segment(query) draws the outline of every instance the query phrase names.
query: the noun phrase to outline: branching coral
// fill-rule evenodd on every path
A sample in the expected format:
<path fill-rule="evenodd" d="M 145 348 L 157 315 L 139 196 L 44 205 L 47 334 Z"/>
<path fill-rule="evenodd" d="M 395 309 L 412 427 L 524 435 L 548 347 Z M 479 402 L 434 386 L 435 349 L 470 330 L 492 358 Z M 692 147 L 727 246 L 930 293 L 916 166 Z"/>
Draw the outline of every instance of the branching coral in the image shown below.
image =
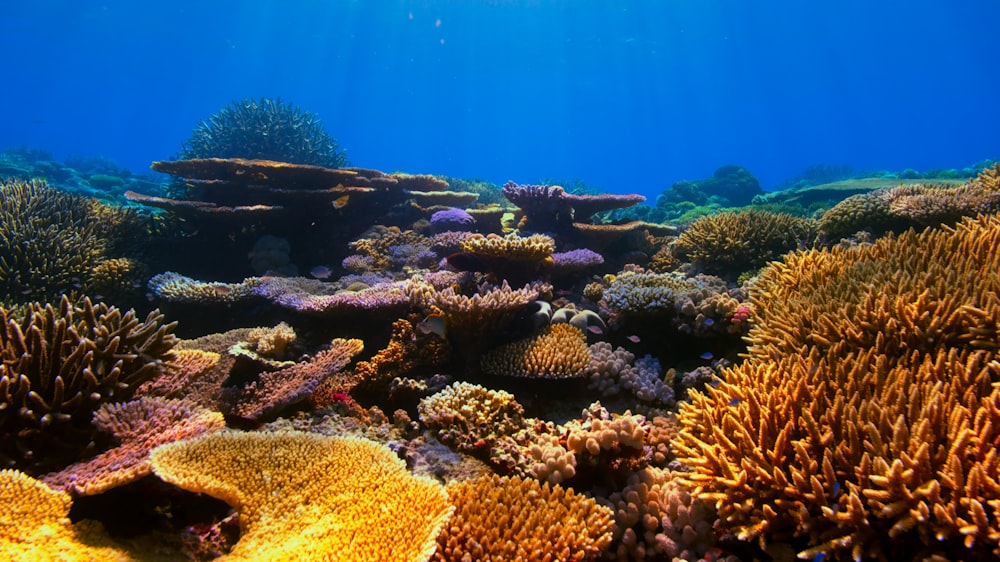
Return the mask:
<path fill-rule="evenodd" d="M 84 197 L 63 192 L 49 186 L 43 181 L 6 180 L 0 183 L 0 302 L 22 302 L 30 299 L 44 301 L 58 299 L 61 294 L 90 289 L 95 275 L 103 282 L 106 278 L 99 269 L 107 258 L 111 243 L 109 226 L 102 226 L 90 211 L 96 208 Z"/>
<path fill-rule="evenodd" d="M 758 268 L 803 244 L 809 243 L 814 227 L 808 220 L 781 213 L 753 210 L 746 210 L 707 215 L 696 220 L 680 235 L 675 244 L 680 253 L 689 257 L 707 273 L 734 276 L 745 271 Z"/>
<path fill-rule="evenodd" d="M 765 269 L 751 298 L 759 318 L 748 336 L 749 359 L 724 373 L 722 382 L 703 393 L 692 392 L 692 404 L 682 407 L 677 445 L 680 459 L 695 470 L 686 477 L 698 497 L 716 504 L 721 528 L 747 540 L 792 542 L 806 559 L 823 554 L 854 558 L 910 558 L 983 559 L 1000 555 L 1000 485 L 997 481 L 996 443 L 1000 443 L 1000 368 L 997 363 L 1000 279 L 988 273 L 1000 269 L 1000 217 L 988 216 L 961 222 L 955 229 L 931 230 L 882 239 L 870 246 L 796 253 Z"/>
<path fill-rule="evenodd" d="M 411 561 L 426 560 L 435 549 L 437 535 L 452 511 L 443 488 L 431 480 L 409 475 L 404 464 L 390 449 L 368 440 L 342 437 L 326 437 L 298 432 L 220 433 L 158 447 L 150 456 L 154 472 L 163 480 L 182 488 L 222 499 L 239 511 L 242 536 L 224 560 L 390 560 Z"/>
<path fill-rule="evenodd" d="M 346 157 L 336 141 L 326 132 L 317 116 L 279 99 L 263 98 L 258 100 L 247 98 L 227 105 L 207 120 L 200 123 L 186 143 L 180 155 L 181 159 L 206 158 L 242 158 L 271 160 L 301 164 L 310 164 L 334 168 L 346 166 Z"/>
<path fill-rule="evenodd" d="M 595 560 L 611 542 L 612 513 L 609 508 L 598 505 L 596 501 L 557 485 L 541 484 L 534 480 L 517 477 L 503 478 L 493 475 L 453 484 L 448 487 L 448 497 L 457 507 L 454 515 L 438 538 L 438 549 L 432 561 L 497 560 L 524 562 L 538 560 Z"/>
<path fill-rule="evenodd" d="M 129 399 L 140 385 L 165 371 L 164 361 L 173 357 L 172 349 L 177 342 L 172 333 L 175 324 L 162 324 L 163 316 L 156 310 L 141 322 L 131 310 L 125 313 L 104 304 L 92 305 L 88 298 L 76 307 L 64 296 L 58 306 L 30 304 L 21 320 L 0 308 L 0 448 L 0 458 L 5 465 L 37 474 L 76 461 L 87 448 L 95 431 L 90 418 L 101 404 Z"/>

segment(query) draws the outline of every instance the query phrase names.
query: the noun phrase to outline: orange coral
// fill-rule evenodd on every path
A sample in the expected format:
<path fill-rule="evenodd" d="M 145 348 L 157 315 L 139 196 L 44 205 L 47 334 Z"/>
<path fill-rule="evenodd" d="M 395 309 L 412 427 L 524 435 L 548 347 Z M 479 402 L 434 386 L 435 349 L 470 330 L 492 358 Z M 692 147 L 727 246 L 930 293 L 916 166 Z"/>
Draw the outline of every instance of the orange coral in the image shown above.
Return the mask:
<path fill-rule="evenodd" d="M 488 374 L 551 379 L 583 377 L 590 360 L 590 356 L 584 332 L 572 324 L 550 324 L 537 336 L 512 343 L 491 351 L 482 358 L 482 370 Z"/>
<path fill-rule="evenodd" d="M 369 561 L 390 560 L 411 561 L 426 560 L 435 549 L 437 535 L 452 511 L 443 489 L 433 481 L 408 474 L 404 463 L 390 449 L 368 440 L 343 437 L 326 437 L 300 432 L 220 433 L 158 447 L 151 457 L 154 472 L 164 480 L 185 489 L 222 499 L 239 511 L 242 536 L 224 560 L 336 560 Z"/>
<path fill-rule="evenodd" d="M 595 560 L 611 542 L 612 512 L 591 499 L 557 485 L 539 484 L 536 480 L 517 477 L 504 478 L 492 475 L 449 485 L 448 497 L 456 505 L 456 512 L 438 538 L 438 549 L 431 560 L 438 561 L 493 560 L 511 561 L 572 560 L 578 561 Z"/>
<path fill-rule="evenodd" d="M 797 253 L 765 269 L 751 297 L 760 321 L 750 330 L 748 360 L 722 374 L 724 381 L 682 408 L 677 445 L 680 459 L 695 470 L 686 477 L 700 498 L 716 503 L 721 528 L 764 544 L 794 539 L 806 559 L 823 552 L 851 558 L 920 558 L 981 559 L 1000 555 L 1000 487 L 996 446 L 1000 441 L 1000 373 L 996 364 L 1000 311 L 1000 278 L 989 273 L 1000 269 L 1000 216 L 986 216 L 961 222 L 955 229 L 931 230 L 883 239 L 870 246 Z"/>

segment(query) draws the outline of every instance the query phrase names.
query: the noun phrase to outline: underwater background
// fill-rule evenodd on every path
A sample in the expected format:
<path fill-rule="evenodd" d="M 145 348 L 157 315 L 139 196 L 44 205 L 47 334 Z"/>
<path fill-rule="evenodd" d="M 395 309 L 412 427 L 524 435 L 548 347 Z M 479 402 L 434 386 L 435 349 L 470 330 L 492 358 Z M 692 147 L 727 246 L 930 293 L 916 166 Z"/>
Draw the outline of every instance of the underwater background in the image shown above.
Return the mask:
<path fill-rule="evenodd" d="M 8 79 L 0 105 L 0 560 L 123 561 L 761 561 L 1000 560 L 1000 164 L 993 3 L 910 3 L 903 9 L 861 2 L 329 2 L 23 3 L 0 6 L 0 37 Z"/>
<path fill-rule="evenodd" d="M 814 164 L 849 166 L 858 171 L 962 168 L 995 156 L 998 149 L 994 29 L 1000 6 L 991 1 L 876 3 L 854 0 L 835 2 L 644 1 L 323 1 L 181 2 L 8 2 L 0 10 L 0 45 L 4 50 L 6 75 L 17 83 L 0 91 L 0 147 L 27 145 L 52 151 L 57 157 L 101 155 L 137 172 L 175 153 L 193 127 L 230 101 L 251 97 L 282 98 L 318 115 L 357 166 L 489 180 L 537 182 L 545 178 L 578 179 L 607 192 L 654 195 L 675 181 L 698 179 L 727 163 L 745 166 L 770 190 Z"/>

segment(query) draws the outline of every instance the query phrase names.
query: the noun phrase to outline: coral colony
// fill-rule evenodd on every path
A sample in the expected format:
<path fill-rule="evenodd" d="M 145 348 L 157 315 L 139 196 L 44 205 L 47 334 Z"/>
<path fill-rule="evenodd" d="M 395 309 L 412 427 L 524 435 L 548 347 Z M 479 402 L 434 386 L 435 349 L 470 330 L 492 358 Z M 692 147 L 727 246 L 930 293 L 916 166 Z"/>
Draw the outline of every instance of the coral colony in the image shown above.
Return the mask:
<path fill-rule="evenodd" d="M 1000 357 L 1000 165 L 985 166 L 973 177 L 802 185 L 765 195 L 747 169 L 727 165 L 707 180 L 677 183 L 648 207 L 640 195 L 581 194 L 555 185 L 505 185 L 351 167 L 315 117 L 277 99 L 236 101 L 200 125 L 177 158 L 152 164 L 173 178 L 168 186 L 47 164 L 29 153 L 7 153 L 0 195 L 0 553 L 9 560 L 573 560 L 982 560 L 1000 558 Z"/>

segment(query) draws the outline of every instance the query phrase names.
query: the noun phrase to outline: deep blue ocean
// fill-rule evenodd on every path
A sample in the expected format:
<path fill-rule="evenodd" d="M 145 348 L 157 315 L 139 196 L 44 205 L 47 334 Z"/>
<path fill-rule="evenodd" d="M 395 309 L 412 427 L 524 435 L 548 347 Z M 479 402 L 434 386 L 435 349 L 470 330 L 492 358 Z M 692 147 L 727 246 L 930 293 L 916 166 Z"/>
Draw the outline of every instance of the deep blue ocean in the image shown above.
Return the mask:
<path fill-rule="evenodd" d="M 996 33 L 1000 4 L 997 0 L 885 2 L 867 0 L 805 1 L 421 1 L 343 0 L 107 2 L 5 1 L 0 8 L 0 46 L 4 55 L 4 86 L 0 90 L 0 149 L 24 146 L 50 150 L 56 157 L 103 156 L 134 170 L 147 170 L 151 161 L 174 157 L 197 124 L 232 101 L 248 97 L 279 97 L 318 115 L 355 166 L 523 183 L 575 179 L 606 192 L 657 194 L 677 180 L 704 178 L 724 163 L 744 165 L 770 189 L 814 164 L 847 165 L 858 171 L 960 168 L 1000 155 L 1000 79 Z"/>

